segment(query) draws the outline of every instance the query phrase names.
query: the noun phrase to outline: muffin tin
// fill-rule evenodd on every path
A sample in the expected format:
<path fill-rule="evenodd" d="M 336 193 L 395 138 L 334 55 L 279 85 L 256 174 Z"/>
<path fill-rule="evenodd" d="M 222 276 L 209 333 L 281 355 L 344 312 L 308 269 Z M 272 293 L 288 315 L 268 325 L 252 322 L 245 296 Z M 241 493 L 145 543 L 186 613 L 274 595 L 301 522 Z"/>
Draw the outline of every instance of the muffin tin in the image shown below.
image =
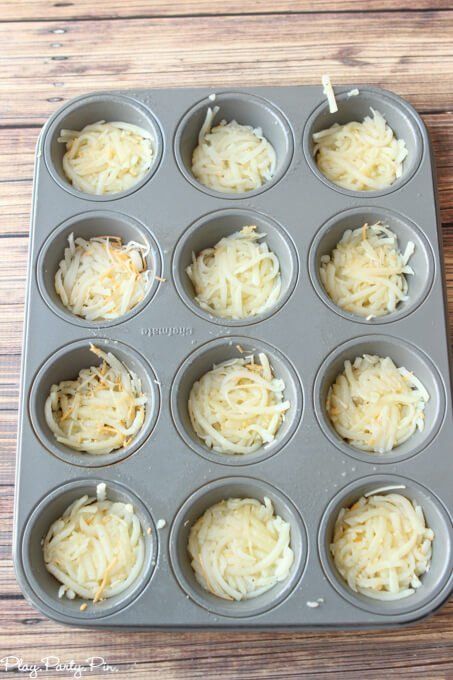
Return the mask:
<path fill-rule="evenodd" d="M 148 90 L 93 94 L 75 99 L 56 112 L 43 129 L 37 146 L 18 442 L 14 553 L 17 577 L 24 594 L 39 611 L 60 622 L 79 626 L 140 629 L 381 627 L 419 620 L 444 603 L 452 588 L 453 431 L 450 372 L 439 223 L 431 148 L 426 129 L 416 112 L 401 98 L 377 88 L 359 87 L 359 96 L 347 96 L 351 87 L 337 88 L 338 113 L 330 114 L 321 87 L 253 88 L 214 92 L 210 89 Z M 338 509 L 387 484 L 404 484 L 402 493 L 419 501 L 435 534 L 431 567 L 417 593 L 397 602 L 377 602 L 352 592 L 336 571 L 328 549 Z M 141 577 L 123 594 L 80 611 L 81 601 L 58 600 L 58 584 L 44 567 L 41 542 L 49 526 L 77 496 L 93 494 L 98 482 L 105 481 L 109 498 L 131 500 L 145 529 L 146 557 Z M 204 592 L 195 579 L 186 549 L 189 526 L 211 505 L 225 497 L 271 497 L 277 513 L 290 523 L 295 561 L 289 578 L 257 599 L 232 604 Z M 291 406 L 274 443 L 247 457 L 223 456 L 207 449 L 191 430 L 186 401 L 192 383 L 216 362 L 241 355 L 238 346 L 245 352 L 266 351 L 277 374 L 284 379 Z M 423 380 L 431 396 L 426 411 L 426 429 L 389 454 L 381 456 L 362 453 L 338 439 L 325 414 L 325 393 L 345 360 L 366 352 L 388 354 Z M 146 422 L 138 437 L 124 450 L 96 458 L 59 446 L 44 421 L 43 406 L 52 382 L 75 377 L 80 369 L 98 362 L 87 348 L 91 342 L 110 350 L 140 375 L 149 400 Z M 53 277 L 70 233 L 87 237 L 108 233 L 149 244 L 149 262 L 164 281 L 156 280 L 142 303 L 121 319 L 94 325 L 68 313 L 54 292 Z M 345 229 L 378 219 L 385 219 L 398 236 L 402 250 L 409 239 L 417 245 L 411 264 L 417 272 L 409 281 L 410 299 L 389 316 L 368 321 L 340 311 L 327 297 L 318 276 L 319 257 L 333 247 Z M 227 321 L 212 317 L 194 304 L 192 287 L 184 271 L 192 254 L 247 224 L 256 224 L 281 261 L 283 295 L 273 310 L 249 320 Z M 157 155 L 147 177 L 125 193 L 100 197 L 78 193 L 66 180 L 60 166 L 65 147 L 56 141 L 61 128 L 78 128 L 101 119 L 129 121 L 154 132 Z M 385 191 L 356 193 L 332 185 L 318 171 L 312 157 L 311 133 L 334 123 L 363 118 L 371 106 L 382 112 L 397 135 L 405 140 L 409 151 L 402 177 Z M 230 195 L 208 190 L 191 176 L 189 160 L 208 106 L 220 105 L 219 117 L 261 127 L 278 154 L 275 178 L 255 192 Z"/>

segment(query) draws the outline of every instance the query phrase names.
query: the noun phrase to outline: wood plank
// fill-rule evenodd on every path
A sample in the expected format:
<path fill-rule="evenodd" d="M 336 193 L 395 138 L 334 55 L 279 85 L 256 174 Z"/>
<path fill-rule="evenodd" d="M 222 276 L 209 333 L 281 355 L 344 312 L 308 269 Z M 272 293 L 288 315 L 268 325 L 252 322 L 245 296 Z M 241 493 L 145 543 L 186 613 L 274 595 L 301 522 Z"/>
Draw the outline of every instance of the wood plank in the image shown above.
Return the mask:
<path fill-rule="evenodd" d="M 15 182 L 32 179 L 36 145 L 40 129 L 38 128 L 0 128 L 0 157 L 3 161 L 0 165 L 0 183 L 13 180 Z"/>
<path fill-rule="evenodd" d="M 14 483 L 15 469 L 16 442 L 17 428 L 17 410 L 5 411 L 0 411 L 0 446 L 2 454 L 0 457 L 0 486 L 11 485 Z M 0 601 L 2 596 L 0 587 Z M 0 497 L 3 495 L 0 492 Z"/>
<path fill-rule="evenodd" d="M 134 679 L 157 678 L 163 680 L 224 677 L 254 679 L 269 678 L 326 678 L 332 676 L 354 678 L 408 677 L 413 678 L 451 678 L 453 643 L 453 602 L 449 604 L 428 622 L 410 628 L 410 632 L 396 629 L 382 632 L 358 631 L 353 633 L 353 645 L 350 633 L 236 633 L 232 632 L 156 633 L 89 631 L 81 629 L 68 629 L 51 622 L 30 608 L 25 601 L 11 599 L 4 608 L 0 647 L 11 653 L 17 652 L 29 662 L 36 663 L 49 654 L 57 655 L 62 659 L 75 659 L 79 663 L 92 655 L 101 656 L 110 664 L 117 666 L 126 677 Z M 20 636 L 18 648 L 10 647 L 11 631 Z M 90 678 L 110 677 L 108 673 L 89 673 Z"/>
<path fill-rule="evenodd" d="M 32 179 L 18 181 L 0 182 L 0 237 L 6 234 L 9 235 L 28 233 L 29 231 L 32 188 Z"/>
<path fill-rule="evenodd" d="M 393 89 L 409 99 L 420 111 L 450 110 L 453 79 L 453 53 L 451 49 L 453 12 L 411 12 L 347 14 L 277 15 L 270 20 L 265 16 L 154 19 L 111 21 L 76 21 L 68 23 L 44 22 L 0 25 L 0 42 L 6 55 L 0 64 L 0 124 L 40 125 L 63 101 L 82 93 L 107 88 L 207 85 L 290 84 L 319 83 L 321 72 L 329 72 L 334 83 L 368 82 Z M 54 31 L 62 28 L 67 31 L 56 39 Z"/>
<path fill-rule="evenodd" d="M 0 584 L 9 599 L 3 602 L 3 623 L 0 635 L 0 647 L 5 655 L 19 655 L 30 663 L 38 663 L 49 654 L 80 663 L 93 656 L 101 656 L 129 680 L 156 678 L 163 680 L 222 677 L 251 679 L 274 678 L 324 678 L 334 676 L 360 680 L 386 677 L 436 679 L 451 678 L 453 671 L 453 601 L 428 621 L 409 629 L 377 632 L 368 631 L 349 633 L 236 633 L 232 632 L 156 633 L 136 633 L 96 631 L 63 628 L 47 619 L 33 609 L 19 596 L 13 574 L 0 573 Z M 95 679 L 109 677 L 108 673 L 93 672 L 88 677 Z M 10 507 L 11 499 L 6 497 Z"/>
<path fill-rule="evenodd" d="M 0 4 L 0 17 L 2 21 L 17 21 L 87 19 L 103 18 L 112 19 L 139 17 L 229 14 L 250 14 L 275 13 L 363 11 L 364 3 L 360 0 L 281 0 L 277 3 L 273 0 L 249 0 L 245 3 L 241 0 L 231 0 L 227 3 L 214 0 L 175 0 L 171 2 L 164 0 L 155 0 L 151 3 L 146 0 L 115 0 L 107 2 L 103 0 L 95 3 L 90 0 L 79 0 L 75 2 L 61 2 L 53 0 L 3 0 Z M 452 9 L 450 0 L 388 0 L 367 0 L 366 11 L 386 10 L 391 11 L 404 9 L 415 10 Z"/>
<path fill-rule="evenodd" d="M 19 393 L 20 355 L 19 350 L 16 354 L 4 353 L 0 353 L 0 412 L 5 411 L 17 413 L 19 397 Z"/>
<path fill-rule="evenodd" d="M 25 285 L 27 265 L 28 247 L 28 236 L 22 236 L 20 237 L 7 237 L 2 239 L 0 251 L 0 305 L 10 306 L 13 308 L 23 307 L 25 292 Z M 0 343 L 6 339 L 0 338 Z M 13 344 L 8 342 L 8 347 Z"/>

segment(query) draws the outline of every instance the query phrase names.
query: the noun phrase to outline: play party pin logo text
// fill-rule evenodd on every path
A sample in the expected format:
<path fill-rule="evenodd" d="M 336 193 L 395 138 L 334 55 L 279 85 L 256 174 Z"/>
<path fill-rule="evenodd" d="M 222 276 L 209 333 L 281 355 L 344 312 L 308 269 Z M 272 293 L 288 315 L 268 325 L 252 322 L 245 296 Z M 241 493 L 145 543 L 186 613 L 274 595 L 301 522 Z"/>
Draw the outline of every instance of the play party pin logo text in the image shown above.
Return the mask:
<path fill-rule="evenodd" d="M 63 661 L 57 656 L 49 656 L 42 659 L 37 663 L 28 663 L 22 658 L 11 655 L 0 659 L 0 669 L 6 672 L 18 672 L 26 674 L 29 678 L 34 679 L 39 678 L 41 674 L 50 673 L 49 672 L 71 674 L 74 679 L 79 679 L 86 675 L 95 671 L 109 673 L 116 673 L 119 671 L 118 667 L 110 665 L 101 657 L 93 657 L 87 658 L 83 663 L 78 663 L 73 660 Z"/>

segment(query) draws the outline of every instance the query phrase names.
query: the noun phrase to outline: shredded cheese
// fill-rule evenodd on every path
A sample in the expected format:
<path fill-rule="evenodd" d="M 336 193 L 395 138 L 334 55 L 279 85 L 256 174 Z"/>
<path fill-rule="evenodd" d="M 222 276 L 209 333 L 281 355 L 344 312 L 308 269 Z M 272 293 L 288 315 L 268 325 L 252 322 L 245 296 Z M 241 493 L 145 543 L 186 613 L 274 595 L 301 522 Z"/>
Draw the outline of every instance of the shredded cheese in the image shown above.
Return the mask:
<path fill-rule="evenodd" d="M 104 236 L 94 237 L 89 240 L 79 237 L 74 240 L 74 235 L 70 234 L 64 256 L 60 262 L 55 278 L 55 288 L 63 304 L 74 314 L 90 321 L 115 319 L 120 317 L 132 309 L 143 300 L 150 286 L 149 271 L 146 267 L 146 258 L 149 252 L 147 246 L 131 241 L 124 246 L 120 237 Z"/>
<path fill-rule="evenodd" d="M 63 381 L 52 386 L 45 404 L 45 419 L 57 441 L 80 452 L 96 455 L 105 454 L 128 445 L 140 431 L 144 421 L 147 398 L 142 392 L 140 379 L 130 371 L 110 352 L 106 353 L 91 344 L 90 349 L 94 354 L 102 359 L 101 365 L 82 369 L 76 379 Z"/>
<path fill-rule="evenodd" d="M 142 528 L 139 520 L 130 504 L 85 496 L 73 502 L 51 526 L 44 540 L 43 553 L 46 569 L 62 584 L 57 595 L 71 599 L 76 596 L 93 601 L 95 603 L 122 593 L 137 579 L 143 567 L 145 550 Z M 81 611 L 87 608 L 82 606 Z"/>
<path fill-rule="evenodd" d="M 257 597 L 288 577 L 295 557 L 290 546 L 290 524 L 274 513 L 274 508 L 269 498 L 265 497 L 263 503 L 256 499 L 247 498 L 243 499 L 233 498 L 221 501 L 208 509 L 190 530 L 188 546 L 192 566 L 197 580 L 204 589 L 225 600 L 238 601 Z"/>
<path fill-rule="evenodd" d="M 403 254 L 400 252 L 396 235 L 385 225 L 379 222 L 370 226 L 366 224 L 354 230 L 347 230 L 331 254 L 321 256 L 320 277 L 328 295 L 341 309 L 366 318 L 379 317 L 396 310 L 398 304 L 408 299 L 408 286 L 406 276 L 415 274 L 408 263 L 415 249 L 414 243 L 409 241 Z"/>
<path fill-rule="evenodd" d="M 283 394 L 285 387 L 283 380 L 274 377 L 267 356 L 260 352 L 258 364 L 254 362 L 253 356 L 225 361 L 206 373 L 193 385 L 189 397 L 188 407 L 190 419 L 195 432 L 208 447 L 218 452 L 226 454 L 248 454 L 273 441 L 279 429 L 290 403 L 284 400 Z"/>
<path fill-rule="evenodd" d="M 321 76 L 322 78 L 323 91 L 328 101 L 329 109 L 330 113 L 334 113 L 338 111 L 338 107 L 333 89 L 329 75 L 325 74 Z"/>
<path fill-rule="evenodd" d="M 205 249 L 196 256 L 192 253 L 192 264 L 187 267 L 186 271 L 193 285 L 196 296 L 195 299 L 201 308 L 218 317 L 233 319 L 241 319 L 257 315 L 272 307 L 279 300 L 281 289 L 280 266 L 277 256 L 270 250 L 265 242 L 258 242 L 266 236 L 257 232 L 255 226 L 244 226 L 242 230 L 222 239 L 213 247 Z"/>
<path fill-rule="evenodd" d="M 329 128 L 313 134 L 314 148 L 313 152 L 318 168 L 330 181 L 344 188 L 359 191 L 381 190 L 391 185 L 402 175 L 403 163 L 408 153 L 404 140 L 397 139 L 381 113 L 371 108 L 372 117 L 366 116 L 362 123 L 355 121 L 342 125 L 335 123 Z"/>
<path fill-rule="evenodd" d="M 274 175 L 276 166 L 276 156 L 274 148 L 263 135 L 261 128 L 253 128 L 247 125 L 242 125 L 233 120 L 227 123 L 224 119 L 217 126 L 212 127 L 213 120 L 220 108 L 216 106 L 207 110 L 206 117 L 199 134 L 198 145 L 193 152 L 192 163 L 192 174 L 204 185 L 219 192 L 242 193 L 259 188 Z"/>
<path fill-rule="evenodd" d="M 344 362 L 344 372 L 339 374 L 328 393 L 326 405 L 327 413 L 337 433 L 354 447 L 365 451 L 383 454 L 408 440 L 418 428 L 421 432 L 424 428 L 424 408 L 429 399 L 429 395 L 419 379 L 403 367 L 397 368 L 389 357 L 384 358 L 374 355 L 363 354 L 363 357 L 357 357 L 353 363 L 348 360 Z"/>
<path fill-rule="evenodd" d="M 391 494 L 362 497 L 350 508 L 341 510 L 336 521 L 333 541 L 330 547 L 336 567 L 352 590 L 372 598 L 386 601 L 404 598 L 414 593 L 422 584 L 419 577 L 428 571 L 430 564 L 434 534 L 432 530 L 427 528 L 422 508 L 413 501 L 399 494 Z"/>
<path fill-rule="evenodd" d="M 151 167 L 155 154 L 155 140 L 149 132 L 135 125 L 123 122 L 106 122 L 102 120 L 86 126 L 81 131 L 61 130 L 58 141 L 65 144 L 67 149 L 62 162 L 64 171 L 68 179 L 77 190 L 91 194 L 101 195 L 122 192 L 132 187 L 143 178 Z"/>

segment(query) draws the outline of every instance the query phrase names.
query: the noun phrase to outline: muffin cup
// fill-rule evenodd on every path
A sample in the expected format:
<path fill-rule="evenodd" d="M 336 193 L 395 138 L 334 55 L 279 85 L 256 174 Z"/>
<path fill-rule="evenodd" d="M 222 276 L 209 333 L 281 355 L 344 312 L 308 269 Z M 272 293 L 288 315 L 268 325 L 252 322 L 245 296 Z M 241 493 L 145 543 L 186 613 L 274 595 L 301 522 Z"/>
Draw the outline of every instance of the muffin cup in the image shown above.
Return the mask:
<path fill-rule="evenodd" d="M 254 211 L 230 208 L 205 215 L 188 228 L 177 243 L 173 259 L 173 276 L 178 293 L 187 306 L 200 317 L 223 326 L 245 326 L 258 323 L 278 312 L 291 296 L 297 281 L 299 268 L 297 252 L 291 238 L 277 222 L 270 217 Z M 256 315 L 240 319 L 233 319 L 217 316 L 202 308 L 195 300 L 195 291 L 186 270 L 192 262 L 192 254 L 198 255 L 204 249 L 215 246 L 221 239 L 239 231 L 246 225 L 255 225 L 257 232 L 265 234 L 264 239 L 260 239 L 259 243 L 266 243 L 271 251 L 276 255 L 280 263 L 281 289 L 280 297 L 273 306 Z"/>
<path fill-rule="evenodd" d="M 176 132 L 174 145 L 176 161 L 180 170 L 186 179 L 197 189 L 217 198 L 232 199 L 249 198 L 268 190 L 281 180 L 288 169 L 292 159 L 294 147 L 292 131 L 288 122 L 282 112 L 270 102 L 260 97 L 242 93 L 228 92 L 217 93 L 213 102 L 208 97 L 200 101 L 185 114 L 179 124 Z M 198 144 L 198 136 L 205 119 L 208 108 L 220 107 L 214 121 L 214 126 L 225 120 L 229 122 L 233 120 L 242 125 L 246 125 L 256 128 L 261 128 L 264 136 L 274 148 L 277 159 L 275 172 L 272 178 L 257 189 L 240 193 L 217 191 L 206 186 L 196 179 L 192 172 L 192 155 Z"/>
<path fill-rule="evenodd" d="M 117 463 L 125 459 L 142 446 L 152 432 L 158 417 L 160 405 L 160 396 L 156 376 L 152 368 L 145 359 L 129 347 L 116 341 L 93 338 L 75 342 L 63 347 L 56 352 L 45 362 L 36 375 L 30 392 L 29 405 L 31 420 L 36 433 L 44 446 L 53 454 L 67 463 L 84 467 L 100 467 Z M 92 454 L 77 451 L 63 444 L 59 443 L 45 420 L 44 407 L 52 385 L 68 379 L 75 379 L 81 369 L 100 364 L 102 360 L 95 356 L 89 348 L 92 343 L 106 352 L 112 352 L 126 367 L 140 378 L 143 393 L 149 398 L 145 406 L 145 419 L 141 429 L 128 446 L 113 451 L 107 454 Z"/>
<path fill-rule="evenodd" d="M 149 231 L 137 221 L 125 215 L 103 211 L 93 211 L 74 216 L 56 228 L 50 235 L 44 244 L 38 256 L 36 272 L 39 289 L 43 298 L 50 308 L 61 318 L 71 323 L 89 328 L 104 328 L 127 322 L 134 316 L 142 311 L 155 295 L 159 286 L 159 281 L 156 277 L 162 277 L 162 260 L 160 250 L 155 240 Z M 110 320 L 101 320 L 89 321 L 72 313 L 63 303 L 55 288 L 55 276 L 58 270 L 60 261 L 64 258 L 64 252 L 68 244 L 68 237 L 74 233 L 74 239 L 81 237 L 87 240 L 95 237 L 108 235 L 121 238 L 124 245 L 130 241 L 135 241 L 146 246 L 149 252 L 146 258 L 146 264 L 150 272 L 150 285 L 143 300 L 123 316 Z"/>
<path fill-rule="evenodd" d="M 213 482 L 199 489 L 186 500 L 178 512 L 172 526 L 170 537 L 170 553 L 173 570 L 180 585 L 189 598 L 201 606 L 218 615 L 237 618 L 255 616 L 276 606 L 285 599 L 298 583 L 302 575 L 307 557 L 308 549 L 307 537 L 303 521 L 294 505 L 280 491 L 268 484 L 256 479 L 245 477 L 227 477 Z M 291 527 L 290 546 L 294 553 L 294 561 L 287 578 L 256 598 L 233 601 L 224 600 L 204 589 L 197 580 L 191 564 L 191 560 L 187 547 L 191 528 L 203 513 L 218 502 L 232 498 L 255 498 L 262 502 L 265 496 L 270 499 L 274 507 L 274 514 L 289 522 Z"/>
<path fill-rule="evenodd" d="M 64 596 L 59 599 L 58 592 L 61 584 L 45 567 L 42 543 L 52 523 L 57 520 L 71 503 L 85 495 L 96 498 L 96 486 L 103 481 L 102 478 L 92 479 L 83 478 L 64 484 L 51 491 L 33 510 L 26 524 L 22 539 L 22 563 L 25 577 L 37 598 L 58 615 L 64 617 L 71 617 L 85 621 L 108 616 L 124 609 L 132 603 L 150 583 L 157 558 L 158 540 L 153 519 L 141 500 L 120 483 L 106 482 L 107 500 L 131 503 L 141 523 L 145 548 L 144 562 L 140 575 L 126 590 L 119 594 L 95 603 L 77 596 L 72 600 Z M 84 602 L 88 605 L 85 609 L 79 609 Z"/>
<path fill-rule="evenodd" d="M 354 606 L 371 613 L 387 616 L 405 615 L 423 608 L 430 602 L 439 607 L 447 596 L 446 587 L 452 579 L 452 545 L 453 537 L 451 520 L 443 504 L 435 495 L 422 485 L 404 477 L 391 474 L 382 474 L 362 478 L 353 482 L 341 490 L 329 503 L 323 515 L 318 534 L 318 545 L 320 558 L 323 569 L 330 582 L 340 595 Z M 434 531 L 431 563 L 428 571 L 420 577 L 422 584 L 414 593 L 402 599 L 389 601 L 376 600 L 351 589 L 336 568 L 330 549 L 330 544 L 333 538 L 335 522 L 341 509 L 350 507 L 362 496 L 394 486 L 381 494 L 392 493 L 401 494 L 421 506 L 425 516 L 426 525 Z"/>
<path fill-rule="evenodd" d="M 157 171 L 163 152 L 163 140 L 159 125 L 151 111 L 140 102 L 129 97 L 121 95 L 105 93 L 100 93 L 81 97 L 71 101 L 54 114 L 44 132 L 43 142 L 45 162 L 50 173 L 53 178 L 61 188 L 78 197 L 87 200 L 104 202 L 119 199 L 129 195 L 141 188 L 153 175 Z M 67 177 L 63 169 L 62 162 L 66 149 L 66 145 L 58 141 L 62 129 L 67 129 L 80 131 L 87 125 L 95 123 L 101 120 L 108 122 L 124 122 L 136 125 L 146 130 L 154 137 L 154 156 L 151 166 L 144 177 L 128 189 L 124 191 L 102 195 L 91 194 L 77 190 Z"/>
<path fill-rule="evenodd" d="M 409 103 L 403 100 L 392 93 L 368 87 L 359 87 L 359 95 L 350 97 L 346 91 L 335 95 L 338 106 L 338 112 L 331 114 L 326 100 L 317 107 L 307 121 L 303 135 L 303 150 L 307 163 L 314 174 L 326 185 L 330 188 L 346 195 L 368 199 L 388 194 L 401 188 L 411 179 L 418 169 L 424 151 L 423 146 L 423 137 L 424 125 L 421 119 Z M 319 169 L 313 154 L 314 145 L 313 134 L 329 128 L 336 123 L 343 125 L 353 121 L 362 122 L 365 117 L 372 114 L 371 109 L 376 110 L 383 115 L 396 137 L 405 141 L 408 154 L 403 163 L 403 169 L 401 177 L 396 179 L 391 185 L 381 190 L 365 191 L 350 190 L 342 187 L 329 180 Z"/>
<path fill-rule="evenodd" d="M 195 452 L 211 462 L 227 465 L 246 465 L 261 462 L 279 452 L 294 435 L 302 415 L 303 403 L 302 388 L 294 368 L 285 356 L 273 347 L 261 341 L 239 336 L 217 339 L 202 346 L 189 355 L 177 371 L 171 390 L 171 410 L 176 428 L 187 445 Z M 247 454 L 229 454 L 217 452 L 207 447 L 193 429 L 188 410 L 188 400 L 193 384 L 216 365 L 224 361 L 235 358 L 244 358 L 252 354 L 256 357 L 262 351 L 268 356 L 270 364 L 276 378 L 283 379 L 285 386 L 283 398 L 290 402 L 290 408 L 285 412 L 283 421 L 272 442 L 264 445 L 254 452 Z"/>

